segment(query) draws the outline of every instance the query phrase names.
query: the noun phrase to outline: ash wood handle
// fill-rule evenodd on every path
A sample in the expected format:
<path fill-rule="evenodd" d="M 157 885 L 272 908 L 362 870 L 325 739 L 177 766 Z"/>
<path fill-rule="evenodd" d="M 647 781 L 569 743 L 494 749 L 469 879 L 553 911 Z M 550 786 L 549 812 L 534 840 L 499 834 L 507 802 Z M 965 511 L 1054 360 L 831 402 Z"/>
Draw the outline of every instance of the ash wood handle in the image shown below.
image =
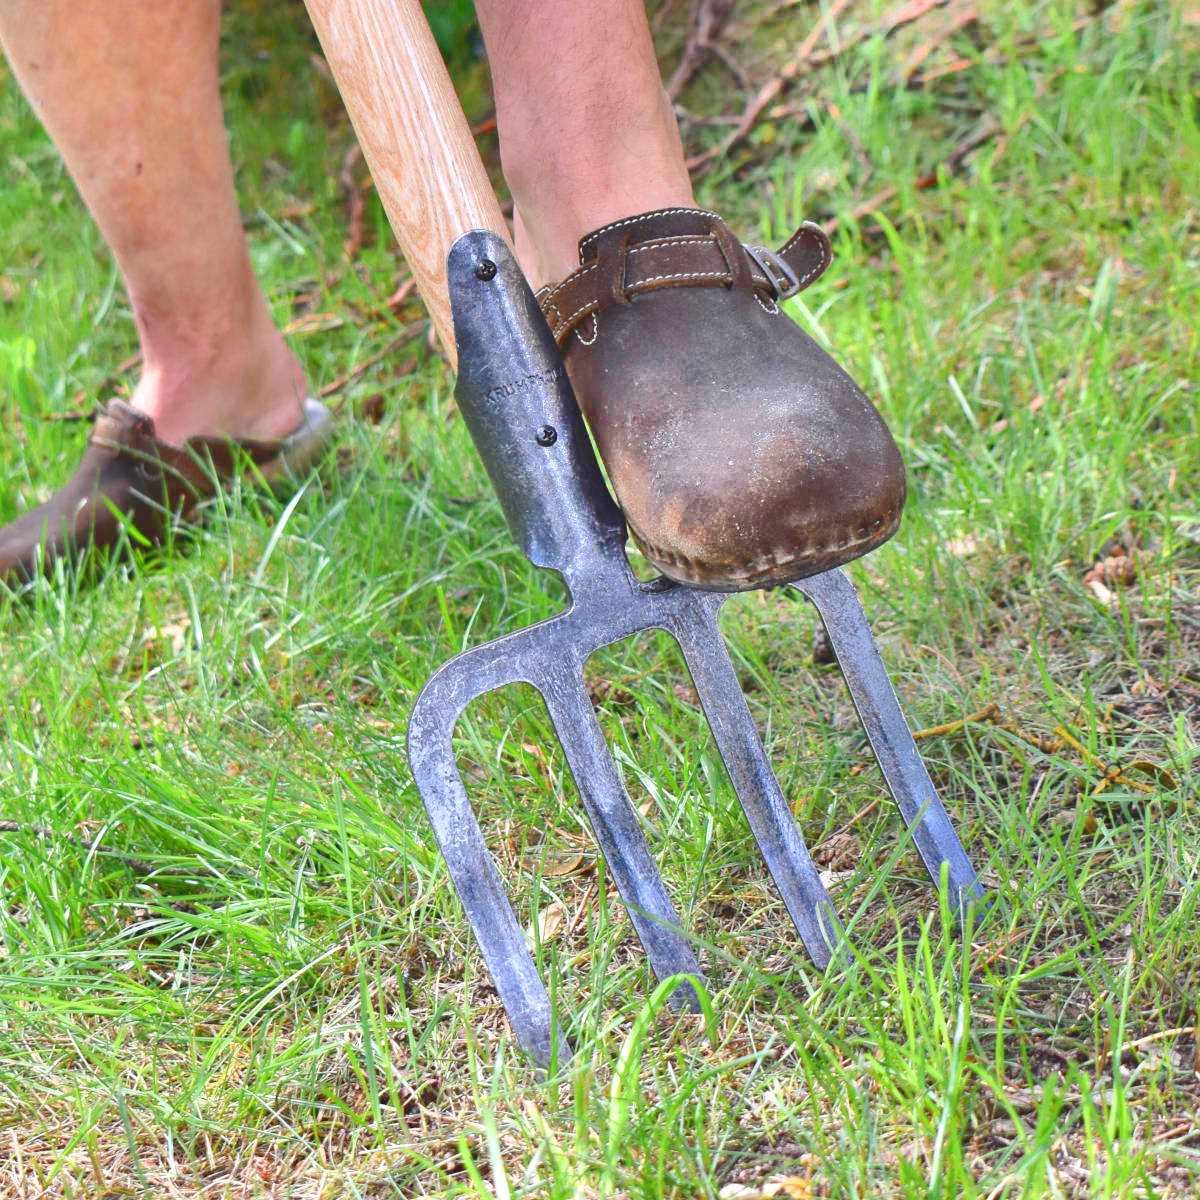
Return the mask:
<path fill-rule="evenodd" d="M 490 230 L 509 240 L 505 223 L 447 71 L 418 0 L 304 0 L 393 229 L 441 340 L 453 363 L 457 363 L 446 281 L 446 259 L 450 246 L 463 233 L 477 228 Z"/>

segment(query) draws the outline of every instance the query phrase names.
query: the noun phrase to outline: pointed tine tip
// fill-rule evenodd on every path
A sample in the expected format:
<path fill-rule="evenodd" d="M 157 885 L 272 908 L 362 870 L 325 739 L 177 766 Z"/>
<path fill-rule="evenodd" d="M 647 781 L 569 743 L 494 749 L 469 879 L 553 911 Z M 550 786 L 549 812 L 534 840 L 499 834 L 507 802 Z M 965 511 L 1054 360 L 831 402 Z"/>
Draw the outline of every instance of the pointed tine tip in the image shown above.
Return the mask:
<path fill-rule="evenodd" d="M 695 1014 L 703 1011 L 701 1003 L 693 985 L 689 980 L 684 979 L 670 996 L 668 1004 L 673 1010 Z"/>
<path fill-rule="evenodd" d="M 569 1041 L 560 1033 L 556 1035 L 548 1030 L 529 1042 L 521 1041 L 522 1048 L 537 1065 L 541 1074 L 546 1075 L 557 1074 L 574 1058 L 574 1051 Z"/>
<path fill-rule="evenodd" d="M 973 929 L 979 927 L 994 911 L 995 894 L 987 890 L 980 880 L 976 879 L 970 887 L 959 891 L 957 899 L 956 913 L 960 927 Z"/>

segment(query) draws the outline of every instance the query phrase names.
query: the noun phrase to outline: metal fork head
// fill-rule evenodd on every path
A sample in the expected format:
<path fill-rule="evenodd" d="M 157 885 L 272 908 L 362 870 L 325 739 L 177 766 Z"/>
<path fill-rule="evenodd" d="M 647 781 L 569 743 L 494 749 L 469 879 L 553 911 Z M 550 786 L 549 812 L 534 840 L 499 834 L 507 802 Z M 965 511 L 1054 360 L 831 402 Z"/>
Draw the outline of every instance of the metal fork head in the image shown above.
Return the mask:
<path fill-rule="evenodd" d="M 718 627 L 718 613 L 727 596 L 658 579 L 639 582 L 624 557 L 625 524 L 604 483 L 554 341 L 530 290 L 502 240 L 481 230 L 461 237 L 449 255 L 448 271 L 459 356 L 458 402 L 516 540 L 533 563 L 560 572 L 572 598 L 564 613 L 458 655 L 434 673 L 418 697 L 408 727 L 410 765 L 444 858 L 521 1046 L 543 1065 L 569 1052 L 455 765 L 451 740 L 458 719 L 471 699 L 511 683 L 526 682 L 541 692 L 605 859 L 657 977 L 701 974 L 597 721 L 583 678 L 584 663 L 595 650 L 645 630 L 662 629 L 676 638 L 735 791 L 803 943 L 818 968 L 829 966 L 843 937 L 841 926 L 769 764 Z M 880 766 L 935 883 L 944 880 L 958 913 L 983 900 L 983 891 L 916 750 L 853 587 L 840 570 L 796 583 L 820 613 Z M 693 1007 L 697 997 L 685 980 L 672 995 L 676 1006 Z"/>

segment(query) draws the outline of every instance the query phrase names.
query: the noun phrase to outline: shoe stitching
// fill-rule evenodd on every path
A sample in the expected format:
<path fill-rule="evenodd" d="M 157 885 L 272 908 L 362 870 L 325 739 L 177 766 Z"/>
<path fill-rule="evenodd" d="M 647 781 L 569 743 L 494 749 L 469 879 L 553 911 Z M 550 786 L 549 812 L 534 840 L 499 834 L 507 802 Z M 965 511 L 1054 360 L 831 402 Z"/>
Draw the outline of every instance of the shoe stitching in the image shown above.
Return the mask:
<path fill-rule="evenodd" d="M 537 298 L 548 320 L 552 320 L 552 332 L 556 339 L 571 328 L 577 318 L 595 314 L 600 305 L 599 301 L 591 301 L 581 306 L 564 319 L 555 297 L 568 283 L 596 270 L 599 264 L 592 263 L 581 267 L 555 288 L 546 287 L 537 293 Z M 784 244 L 779 253 L 783 254 L 804 240 L 814 241 L 819 252 L 819 261 L 797 279 L 801 289 L 823 272 L 832 260 L 825 241 L 818 230 L 806 223 Z M 628 218 L 600 228 L 581 242 L 581 249 L 603 233 L 659 216 L 683 213 L 699 213 L 720 221 L 716 214 L 707 210 L 677 208 Z M 664 246 L 706 245 L 714 242 L 712 236 L 679 235 L 656 239 L 651 242 L 627 248 L 627 255 L 660 249 Z M 635 287 L 661 282 L 694 279 L 730 279 L 726 271 L 661 274 L 637 281 Z M 773 296 L 766 304 L 755 287 L 755 299 L 764 312 L 771 316 L 778 315 L 781 310 Z M 591 340 L 579 338 L 582 345 L 592 345 L 597 335 L 598 323 L 594 322 L 594 331 Z M 550 318 L 549 309 L 554 311 L 555 318 Z"/>
<path fill-rule="evenodd" d="M 665 274 L 649 277 L 643 280 L 639 280 L 635 286 L 640 286 L 661 281 L 685 279 L 703 279 L 707 278 L 722 279 L 730 279 L 729 272 L 696 272 L 694 273 L 685 273 Z"/>
<path fill-rule="evenodd" d="M 635 288 L 640 288 L 649 284 L 674 280 L 701 279 L 729 279 L 727 272 L 698 272 L 696 273 L 686 273 L 664 274 L 636 281 Z M 576 318 L 594 314 L 600 306 L 599 300 L 593 300 L 579 308 L 564 320 L 560 318 L 559 323 L 554 326 L 553 333 L 556 338 L 565 330 L 571 327 Z M 580 339 L 583 344 L 589 345 L 593 342 Z M 558 311 L 552 300 L 546 301 Z"/>
<path fill-rule="evenodd" d="M 669 237 L 638 244 L 628 248 L 628 255 L 659 249 L 664 246 L 675 247 L 690 245 L 711 245 L 715 244 L 711 237 Z"/>
<path fill-rule="evenodd" d="M 661 283 L 670 280 L 728 280 L 731 276 L 729 271 L 680 271 L 670 275 L 651 275 L 630 285 L 635 289 L 649 283 Z M 599 301 L 591 301 L 579 308 L 564 320 L 562 312 L 553 299 L 565 285 L 566 279 L 552 292 L 548 292 L 540 302 L 543 311 L 552 308 L 558 315 L 558 323 L 554 328 L 554 336 L 558 336 L 564 325 L 568 325 L 577 317 L 586 316 L 589 307 Z M 712 244 L 712 238 L 696 238 L 685 240 L 663 239 L 673 246 L 704 246 Z M 661 243 L 656 241 L 639 246 L 630 246 L 628 253 L 633 254 L 648 250 L 659 250 Z M 780 311 L 773 299 L 769 308 L 764 305 L 755 288 L 755 298 L 765 312 L 773 316 Z M 571 273 L 567 280 L 571 280 L 596 269 L 596 263 Z M 799 278 L 800 287 L 809 282 L 821 268 L 815 268 Z"/>
<path fill-rule="evenodd" d="M 699 238 L 677 237 L 660 239 L 629 248 L 628 254 L 632 255 L 641 252 L 658 250 L 665 246 L 673 248 L 691 245 L 715 245 L 720 248 L 711 236 Z M 635 281 L 634 288 L 646 283 L 662 281 L 669 279 L 706 278 L 733 279 L 730 272 L 663 275 Z M 767 308 L 758 297 L 757 287 L 754 294 L 769 315 L 774 315 L 780 311 L 772 299 L 773 308 Z M 801 284 L 807 282 L 810 276 L 806 275 Z"/>
<path fill-rule="evenodd" d="M 823 261 L 798 278 L 798 284 L 800 289 L 802 289 L 815 278 L 822 274 L 832 260 L 828 258 L 823 257 Z"/>
<path fill-rule="evenodd" d="M 594 310 L 590 315 L 593 323 L 593 331 L 591 339 L 585 339 L 577 326 L 574 331 L 576 338 L 581 345 L 590 346 L 594 344 L 598 336 L 598 321 L 597 314 Z"/>
<path fill-rule="evenodd" d="M 903 510 L 903 506 L 891 511 L 887 517 L 879 517 L 870 527 L 859 526 L 855 533 L 869 527 L 869 533 L 844 540 L 815 544 L 807 542 L 798 549 L 793 549 L 788 552 L 770 551 L 749 563 L 740 571 L 725 571 L 726 577 L 741 581 L 750 580 L 773 568 L 820 555 L 841 554 L 872 541 L 880 536 L 880 528 L 885 525 L 890 534 L 899 523 Z M 652 559 L 688 570 L 693 580 L 702 581 L 705 577 L 694 568 L 699 560 L 658 547 L 640 534 L 630 522 L 630 529 L 638 543 Z"/>
<path fill-rule="evenodd" d="M 559 322 L 552 329 L 555 337 L 578 316 L 586 314 L 589 305 L 585 304 L 563 321 L 560 310 L 555 298 L 568 282 L 576 279 L 596 269 L 598 264 L 592 264 L 573 273 L 556 288 L 548 292 L 545 298 L 539 302 L 545 313 L 546 307 L 553 307 L 559 318 Z"/>
<path fill-rule="evenodd" d="M 807 272 L 797 280 L 801 288 L 825 271 L 832 262 L 832 254 L 829 248 L 826 235 L 817 228 L 805 223 L 784 245 L 779 252 L 782 256 L 805 239 L 814 242 L 819 252 L 819 261 Z"/>
<path fill-rule="evenodd" d="M 548 296 L 543 303 L 543 311 L 552 306 L 559 319 L 551 328 L 556 340 L 578 318 L 595 313 L 601 305 L 599 300 L 593 300 L 581 306 L 563 320 L 559 307 Z M 728 272 L 686 272 L 656 275 L 636 281 L 632 288 L 634 292 L 650 284 L 669 281 L 710 279 L 727 280 L 731 278 Z M 756 289 L 754 293 L 756 301 L 769 315 L 777 315 L 780 309 L 773 299 L 769 308 L 764 304 Z M 593 342 L 580 340 L 587 346 Z"/>
<path fill-rule="evenodd" d="M 633 216 L 605 225 L 589 234 L 580 241 L 579 247 L 580 263 L 584 262 L 583 253 L 598 237 L 610 231 L 661 217 L 686 213 L 705 216 L 719 221 L 720 217 L 712 211 L 697 208 L 677 207 Z"/>
<path fill-rule="evenodd" d="M 551 289 L 547 287 L 547 293 L 546 302 L 553 302 L 553 298 L 566 287 L 568 283 L 582 277 L 587 274 L 597 270 L 599 264 L 593 263 L 587 266 L 582 267 L 571 273 L 568 277 L 555 287 Z"/>
<path fill-rule="evenodd" d="M 790 250 L 804 240 L 813 240 L 824 256 L 825 249 L 824 240 L 818 230 L 810 223 L 804 222 L 784 244 L 780 250 L 780 254 Z"/>
<path fill-rule="evenodd" d="M 554 330 L 555 338 L 564 330 L 569 330 L 575 319 L 580 317 L 585 316 L 599 308 L 599 301 L 593 300 L 582 306 L 573 313 Z"/>
<path fill-rule="evenodd" d="M 540 301 L 544 316 L 551 323 L 553 332 L 557 335 L 557 330 L 562 321 L 562 317 L 561 312 L 557 304 L 552 298 L 553 292 Z M 552 309 L 556 317 L 551 318 L 549 310 Z"/>

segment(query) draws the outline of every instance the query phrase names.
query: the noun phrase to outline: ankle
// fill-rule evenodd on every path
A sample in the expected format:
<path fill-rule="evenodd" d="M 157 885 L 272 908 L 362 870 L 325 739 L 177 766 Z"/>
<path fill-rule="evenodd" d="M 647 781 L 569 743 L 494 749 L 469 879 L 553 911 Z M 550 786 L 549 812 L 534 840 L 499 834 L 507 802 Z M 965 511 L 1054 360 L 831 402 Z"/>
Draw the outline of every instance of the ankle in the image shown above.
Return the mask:
<path fill-rule="evenodd" d="M 506 129 L 502 152 L 504 174 L 514 198 L 516 247 L 522 267 L 534 286 L 560 281 L 578 265 L 577 242 L 590 231 L 625 217 L 659 208 L 696 206 L 684 160 L 677 125 L 664 92 L 659 106 L 636 122 L 595 121 L 574 137 L 548 147 L 542 130 Z"/>
<path fill-rule="evenodd" d="M 648 188 L 635 194 L 618 191 L 596 198 L 594 203 L 572 213 L 559 212 L 543 216 L 539 210 L 531 219 L 524 208 L 514 206 L 514 243 L 518 260 L 533 288 L 559 283 L 579 266 L 578 243 L 586 235 L 602 227 L 631 216 L 664 208 L 693 208 L 697 206 L 690 190 Z"/>
<path fill-rule="evenodd" d="M 190 331 L 187 337 L 147 337 L 144 341 L 144 371 L 131 399 L 131 404 L 153 418 L 159 438 L 175 445 L 199 435 L 270 439 L 287 435 L 300 422 L 307 386 L 302 367 L 269 317 L 263 305 L 262 317 L 239 329 L 215 329 L 212 322 Z"/>

